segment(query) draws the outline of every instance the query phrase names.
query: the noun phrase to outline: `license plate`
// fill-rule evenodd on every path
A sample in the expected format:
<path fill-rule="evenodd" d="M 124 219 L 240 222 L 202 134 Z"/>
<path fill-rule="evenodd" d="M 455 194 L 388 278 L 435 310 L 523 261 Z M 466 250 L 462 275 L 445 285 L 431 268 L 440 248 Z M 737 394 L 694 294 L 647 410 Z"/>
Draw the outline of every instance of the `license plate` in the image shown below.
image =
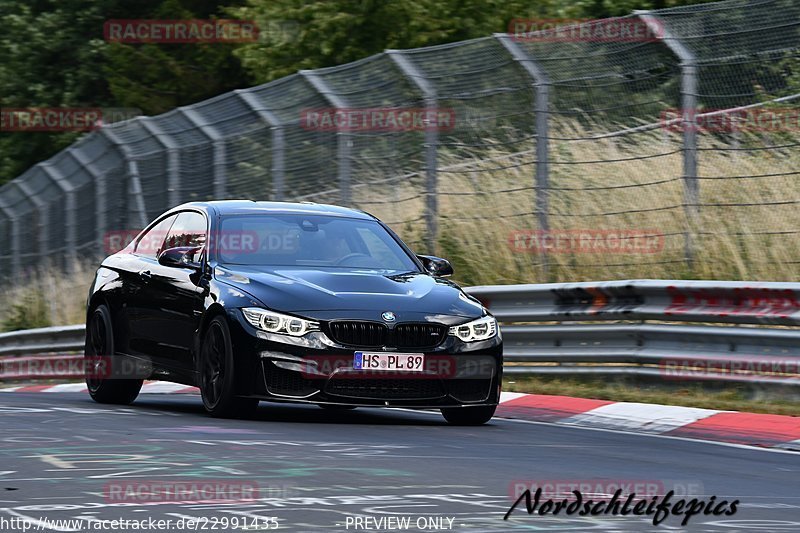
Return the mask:
<path fill-rule="evenodd" d="M 387 370 L 413 372 L 419 372 L 424 371 L 424 354 L 382 353 L 355 352 L 354 357 L 353 368 L 357 370 Z"/>

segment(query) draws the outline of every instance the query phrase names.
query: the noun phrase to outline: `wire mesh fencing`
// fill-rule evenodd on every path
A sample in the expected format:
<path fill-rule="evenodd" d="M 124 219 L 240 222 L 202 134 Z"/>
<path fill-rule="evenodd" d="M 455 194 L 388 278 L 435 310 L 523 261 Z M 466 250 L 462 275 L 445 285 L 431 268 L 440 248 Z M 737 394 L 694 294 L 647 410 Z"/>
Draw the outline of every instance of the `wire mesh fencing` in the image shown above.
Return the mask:
<path fill-rule="evenodd" d="M 794 0 L 733 0 L 635 14 L 617 19 L 578 21 L 547 29 L 517 21 L 509 31 L 470 41 L 412 50 L 391 50 L 347 65 L 298 73 L 262 86 L 236 91 L 155 117 L 143 117 L 106 125 L 0 188 L 0 273 L 15 276 L 51 260 L 66 268 L 77 259 L 106 255 L 163 211 L 182 202 L 228 198 L 335 203 L 363 209 L 387 221 L 416 251 L 442 255 L 454 261 L 459 282 L 494 283 L 634 278 L 797 279 L 800 272 L 800 125 L 800 5 Z"/>

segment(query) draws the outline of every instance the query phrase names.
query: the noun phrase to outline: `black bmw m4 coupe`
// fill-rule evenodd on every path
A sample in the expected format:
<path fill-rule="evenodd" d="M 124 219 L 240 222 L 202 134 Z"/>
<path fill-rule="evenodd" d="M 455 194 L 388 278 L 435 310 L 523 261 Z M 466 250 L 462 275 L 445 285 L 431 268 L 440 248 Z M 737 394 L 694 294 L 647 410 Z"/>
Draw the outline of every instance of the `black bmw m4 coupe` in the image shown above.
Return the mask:
<path fill-rule="evenodd" d="M 145 379 L 165 380 L 199 387 L 205 409 L 214 416 L 245 417 L 263 400 L 312 403 L 328 409 L 348 409 L 363 406 L 439 409 L 451 424 L 476 425 L 490 421 L 499 400 L 502 369 L 502 340 L 497 322 L 485 307 L 446 278 L 454 272 L 448 260 L 413 253 L 388 226 L 365 212 L 330 205 L 247 201 L 187 203 L 162 214 L 120 251 L 106 258 L 98 269 L 88 297 L 86 338 L 87 384 L 92 398 L 101 403 L 133 403 Z"/>

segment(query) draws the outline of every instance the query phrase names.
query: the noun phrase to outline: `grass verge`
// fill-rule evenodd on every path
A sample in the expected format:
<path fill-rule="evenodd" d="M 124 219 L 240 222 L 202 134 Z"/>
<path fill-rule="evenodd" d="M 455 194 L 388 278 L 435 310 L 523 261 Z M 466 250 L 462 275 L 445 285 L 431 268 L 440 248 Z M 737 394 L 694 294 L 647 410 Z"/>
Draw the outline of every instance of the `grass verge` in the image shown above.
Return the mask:
<path fill-rule="evenodd" d="M 87 296 L 97 265 L 86 262 L 79 262 L 72 266 L 68 272 L 45 266 L 26 273 L 21 282 L 10 282 L 0 286 L 0 332 L 52 326 L 79 324 L 84 322 Z"/>

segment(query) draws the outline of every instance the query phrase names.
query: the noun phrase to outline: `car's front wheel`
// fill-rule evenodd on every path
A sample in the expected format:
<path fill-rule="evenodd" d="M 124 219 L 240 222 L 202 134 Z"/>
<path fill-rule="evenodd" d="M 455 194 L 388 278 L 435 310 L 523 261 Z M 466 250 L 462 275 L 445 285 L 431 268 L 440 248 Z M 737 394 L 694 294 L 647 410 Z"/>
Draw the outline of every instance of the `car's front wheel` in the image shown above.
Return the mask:
<path fill-rule="evenodd" d="M 110 375 L 112 360 L 115 350 L 114 336 L 110 310 L 105 304 L 101 304 L 93 310 L 87 322 L 85 349 L 86 373 L 86 382 L 88 391 L 93 400 L 99 403 L 118 404 L 126 405 L 132 403 L 137 397 L 143 384 L 143 379 L 110 379 L 103 377 Z"/>
<path fill-rule="evenodd" d="M 449 408 L 442 408 L 441 412 L 447 422 L 453 425 L 468 426 L 473 426 L 485 424 L 493 417 L 497 407 L 493 405 L 491 406 L 476 406 Z"/>
<path fill-rule="evenodd" d="M 257 409 L 258 399 L 237 397 L 235 387 L 235 367 L 230 332 L 226 320 L 221 316 L 216 316 L 210 323 L 206 331 L 200 351 L 200 390 L 203 403 L 207 412 L 213 416 L 229 418 L 250 416 Z"/>

